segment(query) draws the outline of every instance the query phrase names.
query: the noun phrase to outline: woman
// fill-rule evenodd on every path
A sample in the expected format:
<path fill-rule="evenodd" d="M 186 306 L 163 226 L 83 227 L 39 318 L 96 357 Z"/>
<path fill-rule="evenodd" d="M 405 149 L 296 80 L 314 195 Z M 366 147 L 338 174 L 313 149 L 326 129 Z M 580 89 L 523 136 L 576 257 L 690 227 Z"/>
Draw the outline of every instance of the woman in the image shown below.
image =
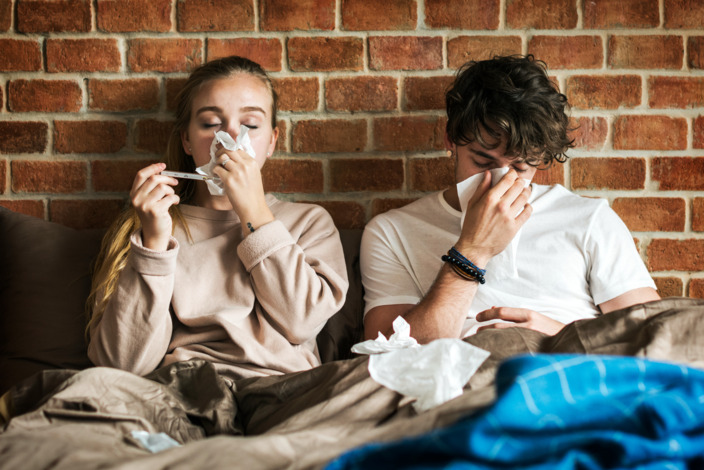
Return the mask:
<path fill-rule="evenodd" d="M 328 319 L 342 307 L 348 285 L 340 237 L 328 213 L 319 206 L 284 202 L 264 193 L 260 169 L 274 150 L 279 131 L 276 125 L 276 96 L 268 76 L 258 64 L 238 56 L 211 61 L 193 71 L 178 97 L 175 126 L 167 148 L 166 163 L 152 164 L 137 173 L 130 194 L 131 206 L 113 226 L 104 239 L 89 302 L 93 307 L 89 324 L 88 356 L 97 365 L 115 367 L 143 375 L 167 364 L 193 359 L 204 359 L 213 363 L 220 374 L 233 379 L 298 371 L 320 365 L 315 338 Z M 245 125 L 255 157 L 242 150 L 232 151 L 217 145 L 213 175 L 221 180 L 224 195 L 212 195 L 204 181 L 180 180 L 160 174 L 164 169 L 191 172 L 211 161 L 211 146 L 216 131 L 225 131 L 235 140 Z"/>

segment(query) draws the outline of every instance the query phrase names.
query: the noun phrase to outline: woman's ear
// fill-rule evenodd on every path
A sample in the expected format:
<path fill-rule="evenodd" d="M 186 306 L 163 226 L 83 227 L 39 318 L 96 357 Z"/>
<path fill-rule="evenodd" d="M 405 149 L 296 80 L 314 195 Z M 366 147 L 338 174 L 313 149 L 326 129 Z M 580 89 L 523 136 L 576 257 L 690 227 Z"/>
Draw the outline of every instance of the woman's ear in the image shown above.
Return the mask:
<path fill-rule="evenodd" d="M 267 150 L 267 158 L 271 156 L 273 153 L 275 149 L 279 134 L 279 128 L 277 127 L 273 129 L 271 139 L 269 146 Z"/>
<path fill-rule="evenodd" d="M 191 144 L 190 144 L 187 131 L 182 131 L 180 135 L 181 135 L 181 140 L 185 153 L 189 155 L 192 155 L 192 151 Z"/>

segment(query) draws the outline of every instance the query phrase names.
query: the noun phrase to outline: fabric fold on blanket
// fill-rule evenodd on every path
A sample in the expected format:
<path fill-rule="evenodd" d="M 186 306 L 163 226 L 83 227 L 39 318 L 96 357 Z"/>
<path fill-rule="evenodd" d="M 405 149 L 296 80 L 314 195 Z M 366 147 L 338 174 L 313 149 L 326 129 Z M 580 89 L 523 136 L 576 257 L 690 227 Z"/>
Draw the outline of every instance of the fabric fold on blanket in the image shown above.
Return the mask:
<path fill-rule="evenodd" d="M 425 469 L 464 468 L 483 469 L 520 468 L 524 469 L 701 468 L 704 464 L 704 371 L 680 365 L 625 357 L 570 355 L 538 355 L 533 357 L 523 356 L 506 361 L 497 372 L 497 402 L 487 410 L 449 427 L 423 436 L 385 445 L 371 445 L 349 452 L 327 466 L 325 470 L 370 469 Z"/>

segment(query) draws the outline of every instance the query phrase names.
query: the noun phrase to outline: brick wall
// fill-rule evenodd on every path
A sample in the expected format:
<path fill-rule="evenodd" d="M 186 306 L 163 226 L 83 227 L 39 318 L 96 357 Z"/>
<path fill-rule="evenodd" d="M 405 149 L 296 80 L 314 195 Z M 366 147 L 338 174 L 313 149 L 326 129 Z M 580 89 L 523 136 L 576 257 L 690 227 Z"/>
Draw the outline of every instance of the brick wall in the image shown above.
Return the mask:
<path fill-rule="evenodd" d="M 374 215 L 452 183 L 452 162 L 443 154 L 444 115 L 442 93 L 456 68 L 465 61 L 506 53 L 532 53 L 549 64 L 552 76 L 570 99 L 578 144 L 568 163 L 538 175 L 539 182 L 560 183 L 579 194 L 607 199 L 633 232 L 635 242 L 664 295 L 704 296 L 704 0 L 21 0 L 0 0 L 0 205 L 74 227 L 105 226 L 122 207 L 135 170 L 160 157 L 167 136 L 174 95 L 189 70 L 208 59 L 231 54 L 245 55 L 263 64 L 271 73 L 281 97 L 279 154 L 263 168 L 266 187 L 285 199 L 317 202 L 329 210 L 340 228 L 361 227 Z"/>

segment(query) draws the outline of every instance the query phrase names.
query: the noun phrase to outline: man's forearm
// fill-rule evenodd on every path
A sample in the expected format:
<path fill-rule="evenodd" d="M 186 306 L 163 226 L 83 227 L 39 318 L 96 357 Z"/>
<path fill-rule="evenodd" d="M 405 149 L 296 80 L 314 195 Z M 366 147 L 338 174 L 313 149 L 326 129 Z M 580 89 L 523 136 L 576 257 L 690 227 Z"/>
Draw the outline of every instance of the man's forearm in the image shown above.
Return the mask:
<path fill-rule="evenodd" d="M 411 335 L 420 343 L 426 343 L 439 338 L 459 338 L 469 308 L 479 286 L 478 282 L 469 281 L 459 276 L 448 263 L 445 263 L 439 272 L 433 284 L 423 299 L 403 315 L 404 319 L 408 322 L 411 328 Z"/>

